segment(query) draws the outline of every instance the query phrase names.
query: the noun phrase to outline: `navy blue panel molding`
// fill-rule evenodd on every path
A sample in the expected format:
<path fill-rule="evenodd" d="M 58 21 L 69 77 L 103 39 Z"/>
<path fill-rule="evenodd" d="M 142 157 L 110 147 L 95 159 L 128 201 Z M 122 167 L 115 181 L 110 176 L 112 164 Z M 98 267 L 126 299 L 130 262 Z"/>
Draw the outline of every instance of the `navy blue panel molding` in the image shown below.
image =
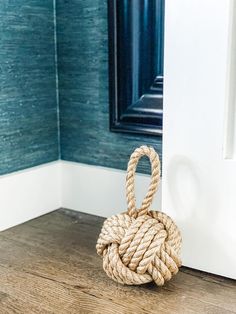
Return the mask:
<path fill-rule="evenodd" d="M 61 148 L 61 159 L 66 160 L 121 169 L 125 169 L 131 152 L 138 146 L 145 144 L 154 146 L 161 156 L 162 147 L 161 138 L 154 136 L 142 136 L 131 134 L 114 133 L 109 130 L 108 61 L 108 38 L 107 15 L 107 0 L 88 0 L 84 1 L 72 0 L 57 0 L 57 26 L 58 60 L 59 89 Z M 140 163 L 139 172 L 150 172 L 149 165 L 146 161 Z"/>
<path fill-rule="evenodd" d="M 112 131 L 121 132 L 127 132 L 158 135 L 162 135 L 163 94 L 163 66 L 164 32 L 164 0 L 135 0 L 131 1 L 121 0 L 108 0 L 109 50 L 110 104 L 110 127 Z"/>
<path fill-rule="evenodd" d="M 57 113 L 55 77 L 54 25 L 53 14 L 53 0 L 42 1 L 40 0 L 9 0 L 0 2 L 0 174 L 3 174 L 37 165 L 43 163 L 58 159 L 57 120 Z"/>

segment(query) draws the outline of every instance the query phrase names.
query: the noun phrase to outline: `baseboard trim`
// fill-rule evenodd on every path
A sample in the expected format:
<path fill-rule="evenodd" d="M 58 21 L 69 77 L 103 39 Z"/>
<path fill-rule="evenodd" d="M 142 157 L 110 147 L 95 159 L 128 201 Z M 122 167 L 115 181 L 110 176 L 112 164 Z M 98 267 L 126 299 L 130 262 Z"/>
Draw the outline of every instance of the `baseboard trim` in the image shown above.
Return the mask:
<path fill-rule="evenodd" d="M 61 178 L 60 173 L 60 162 L 56 161 L 9 174 L 0 176 L 0 231 L 4 230 L 42 215 L 61 207 L 60 186 L 60 182 Z"/>
<path fill-rule="evenodd" d="M 0 231 L 4 230 L 45 214 L 62 207 L 99 216 L 106 217 L 122 212 L 126 210 L 125 187 L 125 182 L 126 172 L 121 170 L 89 165 L 66 161 L 57 161 L 8 174 L 0 176 Z M 136 174 L 136 186 L 137 204 L 140 204 L 148 188 L 150 180 L 149 175 Z M 161 193 L 160 188 L 153 202 L 153 209 L 160 209 L 161 205 Z"/>
<path fill-rule="evenodd" d="M 126 172 L 121 170 L 114 169 L 96 166 L 87 165 L 73 162 L 64 161 L 60 161 L 61 165 L 61 185 L 62 207 L 71 209 L 99 216 L 106 217 L 125 211 L 127 208 L 125 194 L 125 182 Z M 150 176 L 142 174 L 137 174 L 135 183 L 136 187 L 137 203 L 139 206 L 147 190 L 150 182 Z M 161 210 L 161 189 L 160 187 L 154 200 L 152 208 Z"/>

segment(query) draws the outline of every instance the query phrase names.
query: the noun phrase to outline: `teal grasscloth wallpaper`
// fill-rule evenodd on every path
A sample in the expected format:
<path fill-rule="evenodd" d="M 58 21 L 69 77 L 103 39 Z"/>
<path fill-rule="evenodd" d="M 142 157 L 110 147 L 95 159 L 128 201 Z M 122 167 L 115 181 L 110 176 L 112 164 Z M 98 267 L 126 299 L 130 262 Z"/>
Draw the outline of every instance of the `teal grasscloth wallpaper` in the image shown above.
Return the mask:
<path fill-rule="evenodd" d="M 0 2 L 0 175 L 62 158 L 66 160 L 121 169 L 125 169 L 130 154 L 134 148 L 143 144 L 153 145 L 161 154 L 161 141 L 159 137 L 131 135 L 109 132 L 108 76 L 107 4 L 107 0 L 56 0 L 56 29 L 55 22 L 54 0 L 8 0 Z M 139 168 L 139 172 L 149 172 L 149 163 L 142 161 Z M 57 84 L 56 86 L 58 71 L 60 121 L 58 121 Z M 55 64 L 55 37 L 57 41 L 57 52 L 58 68 Z M 57 139 L 60 132 L 60 141 Z"/>
<path fill-rule="evenodd" d="M 161 154 L 161 141 L 160 137 L 131 135 L 118 133 L 113 133 L 109 131 L 108 75 L 108 53 L 107 18 L 107 0 L 88 0 L 84 1 L 72 0 L 58 0 L 56 9 L 57 15 L 58 70 L 59 78 L 59 96 L 60 112 L 61 134 L 61 159 L 121 169 L 126 169 L 129 156 L 134 149 L 142 144 L 153 145 Z M 144 172 L 150 171 L 148 162 L 144 161 L 140 162 L 139 171 Z"/>
<path fill-rule="evenodd" d="M 44 1 L 40 0 L 5 0 L 0 2 L 0 174 L 3 174 L 37 165 L 54 160 L 58 159 L 57 112 L 56 94 L 55 63 L 55 58 L 53 6 L 53 0 Z"/>

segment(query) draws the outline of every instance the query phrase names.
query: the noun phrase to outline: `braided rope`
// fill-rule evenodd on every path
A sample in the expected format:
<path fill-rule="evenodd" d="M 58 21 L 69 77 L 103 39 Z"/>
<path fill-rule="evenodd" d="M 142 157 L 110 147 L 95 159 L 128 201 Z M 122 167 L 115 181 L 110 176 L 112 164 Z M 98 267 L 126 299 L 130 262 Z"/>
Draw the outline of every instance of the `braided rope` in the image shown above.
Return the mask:
<path fill-rule="evenodd" d="M 131 285 L 143 284 L 153 280 L 158 285 L 162 285 L 178 272 L 179 267 L 181 266 L 180 251 L 182 241 L 180 232 L 171 218 L 162 212 L 154 211 L 149 211 L 152 201 L 160 180 L 160 165 L 159 156 L 152 147 L 142 146 L 134 151 L 131 156 L 128 164 L 126 182 L 127 212 L 113 216 L 105 220 L 100 234 L 98 238 L 96 248 L 99 255 L 103 257 L 103 267 L 108 276 L 119 283 Z M 147 156 L 150 160 L 152 172 L 151 177 L 151 182 L 147 193 L 139 210 L 136 207 L 136 203 L 134 190 L 135 186 L 134 178 L 138 162 L 142 156 Z"/>

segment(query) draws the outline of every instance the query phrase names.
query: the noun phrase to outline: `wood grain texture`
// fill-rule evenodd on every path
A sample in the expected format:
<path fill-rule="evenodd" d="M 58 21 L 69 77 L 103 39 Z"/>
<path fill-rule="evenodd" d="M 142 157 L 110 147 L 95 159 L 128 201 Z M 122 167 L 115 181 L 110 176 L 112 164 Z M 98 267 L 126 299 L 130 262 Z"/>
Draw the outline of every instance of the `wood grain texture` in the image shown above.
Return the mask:
<path fill-rule="evenodd" d="M 108 278 L 102 269 L 102 261 L 96 254 L 95 245 L 103 220 L 103 218 L 66 210 L 59 210 L 3 232 L 0 235 L 0 314 L 16 313 L 23 314 L 40 313 L 148 313 L 178 313 L 182 314 L 189 313 L 209 313 L 213 314 L 236 313 L 236 283 L 232 280 L 184 268 L 165 286 L 161 288 L 153 284 L 149 284 L 138 287 L 119 285 Z"/>
<path fill-rule="evenodd" d="M 59 93 L 60 111 L 61 115 L 60 119 L 61 131 L 61 156 L 63 160 L 66 160 L 121 169 L 125 169 L 130 154 L 137 147 L 144 144 L 154 146 L 160 155 L 162 151 L 161 141 L 160 137 L 150 136 L 140 136 L 127 134 L 115 133 L 109 131 L 109 112 L 108 89 L 108 45 L 107 22 L 107 0 L 88 0 L 84 1 L 70 0 L 57 0 L 57 32 L 58 54 Z M 149 169 L 149 165 L 145 162 L 141 162 L 139 166 L 139 171 L 146 173 Z"/>
<path fill-rule="evenodd" d="M 36 0 L 9 0 L 7 1 L 0 1 L 0 174 L 3 174 L 33 166 L 58 159 L 57 120 L 56 86 L 55 65 L 54 24 L 53 16 L 54 12 L 53 0 L 44 1 Z"/>

